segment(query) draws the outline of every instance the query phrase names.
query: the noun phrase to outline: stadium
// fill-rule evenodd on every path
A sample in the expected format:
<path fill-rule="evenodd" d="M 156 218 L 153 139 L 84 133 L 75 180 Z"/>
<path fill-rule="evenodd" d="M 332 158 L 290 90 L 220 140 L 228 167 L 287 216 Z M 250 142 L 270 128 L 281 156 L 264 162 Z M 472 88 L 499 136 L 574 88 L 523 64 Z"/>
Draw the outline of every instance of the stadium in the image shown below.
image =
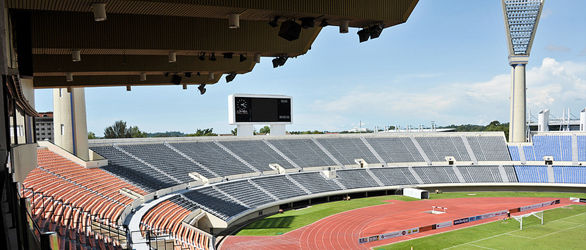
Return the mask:
<path fill-rule="evenodd" d="M 228 97 L 228 123 L 237 127 L 233 136 L 166 137 L 89 139 L 84 88 L 110 86 L 131 88 L 160 85 L 196 86 L 201 96 L 223 76 L 227 82 L 252 70 L 262 57 L 271 57 L 273 68 L 282 67 L 288 59 L 306 54 L 323 27 L 334 26 L 343 34 L 356 27 L 359 43 L 378 38 L 385 28 L 403 26 L 416 7 L 418 0 L 386 1 L 316 1 L 84 1 L 2 1 L 2 41 L 3 101 L 0 148 L 3 155 L 2 172 L 1 241 L 5 249 L 423 249 L 526 249 L 580 249 L 586 238 L 586 108 L 576 120 L 550 121 L 548 109 L 539 113 L 538 122 L 528 120 L 525 69 L 543 6 L 544 0 L 501 0 L 511 71 L 510 125 L 507 131 L 452 132 L 433 128 L 406 131 L 386 129 L 363 133 L 290 134 L 285 127 L 293 124 L 295 95 L 233 94 Z M 52 115 L 38 114 L 34 104 L 35 89 L 51 89 L 54 108 Z M 254 125 L 270 125 L 270 135 L 255 135 Z M 41 140 L 40 126 L 53 132 L 54 140 Z M 53 126 L 45 124 L 52 117 Z"/>

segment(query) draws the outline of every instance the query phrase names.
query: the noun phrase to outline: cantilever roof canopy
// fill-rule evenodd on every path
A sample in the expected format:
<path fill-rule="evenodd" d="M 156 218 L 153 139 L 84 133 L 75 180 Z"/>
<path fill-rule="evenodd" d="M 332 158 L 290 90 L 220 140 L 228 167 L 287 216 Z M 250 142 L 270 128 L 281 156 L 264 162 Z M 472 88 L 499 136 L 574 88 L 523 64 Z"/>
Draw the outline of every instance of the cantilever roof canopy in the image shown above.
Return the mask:
<path fill-rule="evenodd" d="M 171 84 L 174 74 L 182 77 L 181 84 L 209 84 L 217 82 L 222 74 L 231 73 L 241 74 L 251 71 L 255 65 L 254 58 L 259 56 L 272 57 L 280 56 L 295 57 L 306 53 L 321 30 L 320 23 L 339 26 L 348 21 L 350 27 L 367 27 L 378 23 L 388 27 L 405 22 L 417 4 L 417 0 L 248 0 L 168 0 L 164 1 L 146 0 L 68 0 L 6 0 L 6 5 L 9 9 L 16 41 L 21 75 L 33 75 L 35 88 L 104 86 L 149 85 Z M 280 38 L 278 25 L 290 19 L 300 23 L 299 18 L 313 18 L 314 26 L 303 28 L 298 39 L 290 41 Z M 92 3 L 103 2 L 108 18 L 104 21 L 94 21 Z M 228 18 L 229 14 L 239 14 L 239 28 L 228 29 Z M 73 51 L 81 53 L 81 61 L 72 62 Z M 267 24 L 277 16 L 277 28 Z M 170 52 L 176 57 L 176 61 L 169 62 Z M 73 81 L 65 81 L 68 74 L 73 76 Z M 209 60 L 212 53 L 217 60 Z"/>

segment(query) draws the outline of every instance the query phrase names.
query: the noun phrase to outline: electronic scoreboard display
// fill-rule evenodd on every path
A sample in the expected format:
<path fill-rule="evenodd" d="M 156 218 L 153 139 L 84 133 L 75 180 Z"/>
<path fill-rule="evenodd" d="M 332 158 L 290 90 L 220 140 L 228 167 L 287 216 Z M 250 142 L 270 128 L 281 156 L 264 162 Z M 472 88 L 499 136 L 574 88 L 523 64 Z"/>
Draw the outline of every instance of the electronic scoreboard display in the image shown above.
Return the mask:
<path fill-rule="evenodd" d="M 273 96 L 275 97 L 256 95 L 231 95 L 229 100 L 230 104 L 230 123 L 234 124 L 243 123 L 291 123 L 291 98 L 286 96 Z"/>

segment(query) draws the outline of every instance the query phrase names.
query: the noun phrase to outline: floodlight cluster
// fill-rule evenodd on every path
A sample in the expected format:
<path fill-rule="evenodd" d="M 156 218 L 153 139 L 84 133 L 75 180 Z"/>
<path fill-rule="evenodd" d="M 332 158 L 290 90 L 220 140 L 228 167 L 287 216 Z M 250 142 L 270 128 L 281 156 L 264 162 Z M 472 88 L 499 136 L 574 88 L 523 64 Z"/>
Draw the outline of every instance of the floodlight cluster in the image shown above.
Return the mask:
<path fill-rule="evenodd" d="M 505 0 L 505 6 L 508 29 L 510 33 L 511 44 L 515 55 L 524 55 L 528 54 L 528 47 L 531 41 L 538 16 L 539 16 L 540 6 L 542 4 L 542 0 Z"/>

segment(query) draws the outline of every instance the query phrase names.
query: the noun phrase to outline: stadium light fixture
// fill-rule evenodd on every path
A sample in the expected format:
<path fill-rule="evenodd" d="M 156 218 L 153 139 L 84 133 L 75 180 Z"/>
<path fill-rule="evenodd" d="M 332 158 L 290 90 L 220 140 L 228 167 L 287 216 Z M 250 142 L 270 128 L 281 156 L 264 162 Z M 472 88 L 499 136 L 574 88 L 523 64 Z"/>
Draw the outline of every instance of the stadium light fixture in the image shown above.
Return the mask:
<path fill-rule="evenodd" d="M 182 78 L 182 77 L 177 74 L 173 74 L 171 78 L 171 83 L 175 84 L 176 85 L 177 85 L 181 84 Z"/>
<path fill-rule="evenodd" d="M 209 81 L 213 81 L 215 78 L 215 73 L 214 72 L 210 72 L 208 75 L 208 79 Z"/>
<path fill-rule="evenodd" d="M 228 83 L 234 80 L 237 74 L 233 72 L 229 74 L 225 77 L 226 82 Z"/>
<path fill-rule="evenodd" d="M 131 85 L 127 85 L 126 87 L 126 91 L 131 91 Z"/>
<path fill-rule="evenodd" d="M 105 7 L 106 4 L 104 3 L 94 3 L 90 5 L 93 12 L 95 22 L 96 21 L 103 21 L 107 20 L 107 17 Z"/>
<path fill-rule="evenodd" d="M 215 53 L 211 53 L 209 57 L 209 60 L 212 61 L 216 61 L 216 58 Z"/>
<path fill-rule="evenodd" d="M 281 16 L 276 16 L 268 23 L 271 27 L 276 28 L 278 25 L 278 21 L 280 17 Z"/>
<path fill-rule="evenodd" d="M 281 26 L 278 35 L 286 40 L 291 41 L 297 40 L 300 36 L 302 26 L 295 21 L 295 20 L 290 19 L 280 24 L 282 25 Z"/>
<path fill-rule="evenodd" d="M 236 29 L 240 27 L 240 14 L 234 13 L 228 15 L 229 24 L 229 28 L 232 29 Z"/>
<path fill-rule="evenodd" d="M 360 29 L 357 33 L 359 37 L 359 42 L 361 43 L 366 41 L 369 40 L 370 36 L 369 30 L 366 28 Z"/>
<path fill-rule="evenodd" d="M 343 20 L 340 26 L 339 27 L 339 32 L 342 33 L 348 33 L 349 31 L 349 22 L 351 21 L 347 20 Z"/>
<path fill-rule="evenodd" d="M 146 81 L 147 77 L 146 73 L 145 72 L 141 72 L 140 75 L 140 81 Z"/>
<path fill-rule="evenodd" d="M 239 61 L 242 62 L 246 61 L 247 59 L 247 58 L 245 54 L 240 54 L 240 56 Z"/>
<path fill-rule="evenodd" d="M 529 58 L 531 48 L 543 6 L 545 0 L 502 0 L 502 5 L 508 46 L 509 58 L 509 63 L 512 68 L 511 96 L 509 138 L 509 142 L 520 143 L 526 141 L 526 89 L 525 68 Z"/>
<path fill-rule="evenodd" d="M 261 54 L 258 53 L 254 55 L 254 59 L 255 63 L 260 63 L 261 61 Z"/>
<path fill-rule="evenodd" d="M 186 90 L 187 88 L 187 84 L 183 84 L 182 88 L 184 89 L 182 90 Z"/>
<path fill-rule="evenodd" d="M 276 68 L 284 65 L 286 62 L 288 58 L 289 57 L 284 56 L 281 56 L 277 57 L 272 60 L 273 68 Z"/>
<path fill-rule="evenodd" d="M 75 62 L 80 62 L 81 60 L 81 51 L 79 50 L 73 50 L 72 53 L 72 61 Z"/>
<path fill-rule="evenodd" d="M 205 52 L 201 52 L 198 57 L 200 59 L 198 60 L 204 61 L 205 59 Z"/>
<path fill-rule="evenodd" d="M 198 91 L 199 89 L 201 95 L 205 94 L 206 92 L 206 87 L 205 89 L 206 84 L 200 84 L 198 88 Z"/>
<path fill-rule="evenodd" d="M 375 24 L 369 28 L 370 38 L 373 39 L 378 38 L 381 34 L 383 30 L 383 24 Z"/>

